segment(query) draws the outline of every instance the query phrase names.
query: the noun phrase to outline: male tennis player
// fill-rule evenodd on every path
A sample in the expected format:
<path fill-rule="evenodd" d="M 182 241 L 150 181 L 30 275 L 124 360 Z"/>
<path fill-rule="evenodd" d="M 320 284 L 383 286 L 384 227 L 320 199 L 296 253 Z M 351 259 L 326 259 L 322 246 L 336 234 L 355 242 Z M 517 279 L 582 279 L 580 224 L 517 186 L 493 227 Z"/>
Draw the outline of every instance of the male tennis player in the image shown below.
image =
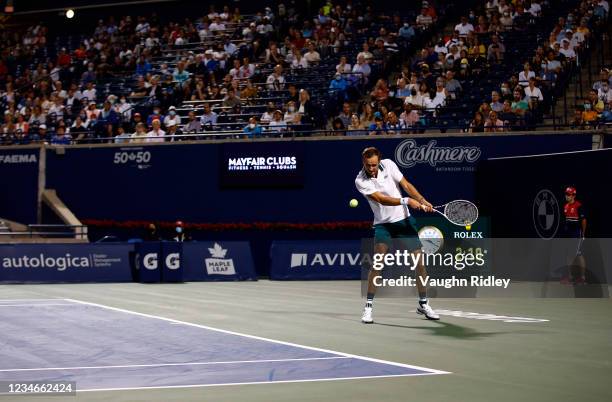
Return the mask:
<path fill-rule="evenodd" d="M 367 147 L 362 153 L 362 159 L 363 167 L 355 179 L 356 188 L 368 201 L 374 215 L 374 252 L 384 254 L 388 251 L 393 239 L 401 239 L 407 250 L 415 254 L 421 252 L 421 244 L 414 226 L 414 220 L 407 207 L 432 212 L 432 206 L 402 174 L 396 164 L 390 159 L 381 159 L 381 152 L 376 147 Z M 362 323 L 372 323 L 372 308 L 376 287 L 373 280 L 380 275 L 382 271 L 371 269 L 368 275 L 368 290 L 366 303 L 362 317 Z M 416 312 L 431 320 L 438 320 L 439 316 L 428 304 L 425 286 L 417 279 L 417 286 L 419 297 Z M 420 263 L 416 267 L 417 274 L 422 278 L 427 276 L 424 266 Z M 410 196 L 402 197 L 401 188 Z"/>
<path fill-rule="evenodd" d="M 564 206 L 564 214 L 565 220 L 563 229 L 565 238 L 577 238 L 578 242 L 576 254 L 570 256 L 568 276 L 563 278 L 562 282 L 568 284 L 572 282 L 572 268 L 576 266 L 580 275 L 573 281 L 577 284 L 582 284 L 586 282 L 586 263 L 582 251 L 582 244 L 584 239 L 587 226 L 587 222 L 584 208 L 581 202 L 576 199 L 576 189 L 573 187 L 567 187 L 565 191 L 566 204 Z"/>

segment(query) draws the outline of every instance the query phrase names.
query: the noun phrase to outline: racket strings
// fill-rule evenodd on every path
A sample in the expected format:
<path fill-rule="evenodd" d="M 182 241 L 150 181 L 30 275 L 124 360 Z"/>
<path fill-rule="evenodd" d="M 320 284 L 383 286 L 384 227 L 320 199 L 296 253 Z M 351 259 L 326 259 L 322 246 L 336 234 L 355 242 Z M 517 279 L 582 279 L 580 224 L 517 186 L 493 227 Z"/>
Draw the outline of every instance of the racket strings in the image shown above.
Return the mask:
<path fill-rule="evenodd" d="M 478 218 L 478 210 L 476 206 L 470 202 L 466 201 L 454 201 L 449 203 L 445 206 L 444 213 L 448 220 L 457 225 L 465 226 L 470 225 L 475 222 Z"/>

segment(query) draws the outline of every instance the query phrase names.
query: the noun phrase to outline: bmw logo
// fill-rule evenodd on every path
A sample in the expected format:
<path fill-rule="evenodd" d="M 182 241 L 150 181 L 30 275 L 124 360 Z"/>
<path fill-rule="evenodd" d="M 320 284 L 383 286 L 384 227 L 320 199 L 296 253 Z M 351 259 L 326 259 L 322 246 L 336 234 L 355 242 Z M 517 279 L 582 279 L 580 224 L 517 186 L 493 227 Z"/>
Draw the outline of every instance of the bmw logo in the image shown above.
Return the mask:
<path fill-rule="evenodd" d="M 532 214 L 534 226 L 536 232 L 540 238 L 547 239 L 551 239 L 556 235 L 560 221 L 560 215 L 559 204 L 555 196 L 550 190 L 545 189 L 538 192 L 534 200 Z"/>

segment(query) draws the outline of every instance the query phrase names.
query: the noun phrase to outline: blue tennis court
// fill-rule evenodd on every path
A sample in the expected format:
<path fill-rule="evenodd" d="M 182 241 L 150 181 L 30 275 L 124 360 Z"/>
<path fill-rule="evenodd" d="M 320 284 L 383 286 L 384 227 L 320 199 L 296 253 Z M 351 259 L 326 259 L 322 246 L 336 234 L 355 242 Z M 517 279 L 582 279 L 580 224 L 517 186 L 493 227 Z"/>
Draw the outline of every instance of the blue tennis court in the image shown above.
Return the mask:
<path fill-rule="evenodd" d="M 267 339 L 102 305 L 70 299 L 22 299 L 18 300 L 0 300 L 0 332 L 4 345 L 0 353 L 0 380 L 21 381 L 75 381 L 78 391 L 209 386 L 290 382 L 323 381 L 362 378 L 411 376 L 442 374 L 446 372 L 433 369 L 386 361 Z"/>

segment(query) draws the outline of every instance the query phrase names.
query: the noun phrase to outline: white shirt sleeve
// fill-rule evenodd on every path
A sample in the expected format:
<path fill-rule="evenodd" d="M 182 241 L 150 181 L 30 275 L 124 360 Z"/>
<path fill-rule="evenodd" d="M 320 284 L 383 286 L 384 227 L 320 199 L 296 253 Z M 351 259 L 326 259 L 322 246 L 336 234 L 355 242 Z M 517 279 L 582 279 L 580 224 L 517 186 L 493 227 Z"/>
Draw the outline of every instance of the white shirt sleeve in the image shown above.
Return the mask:
<path fill-rule="evenodd" d="M 395 162 L 389 159 L 387 159 L 383 161 L 383 166 L 387 169 L 389 169 L 389 172 L 396 183 L 399 183 L 402 179 L 404 177 Z"/>

